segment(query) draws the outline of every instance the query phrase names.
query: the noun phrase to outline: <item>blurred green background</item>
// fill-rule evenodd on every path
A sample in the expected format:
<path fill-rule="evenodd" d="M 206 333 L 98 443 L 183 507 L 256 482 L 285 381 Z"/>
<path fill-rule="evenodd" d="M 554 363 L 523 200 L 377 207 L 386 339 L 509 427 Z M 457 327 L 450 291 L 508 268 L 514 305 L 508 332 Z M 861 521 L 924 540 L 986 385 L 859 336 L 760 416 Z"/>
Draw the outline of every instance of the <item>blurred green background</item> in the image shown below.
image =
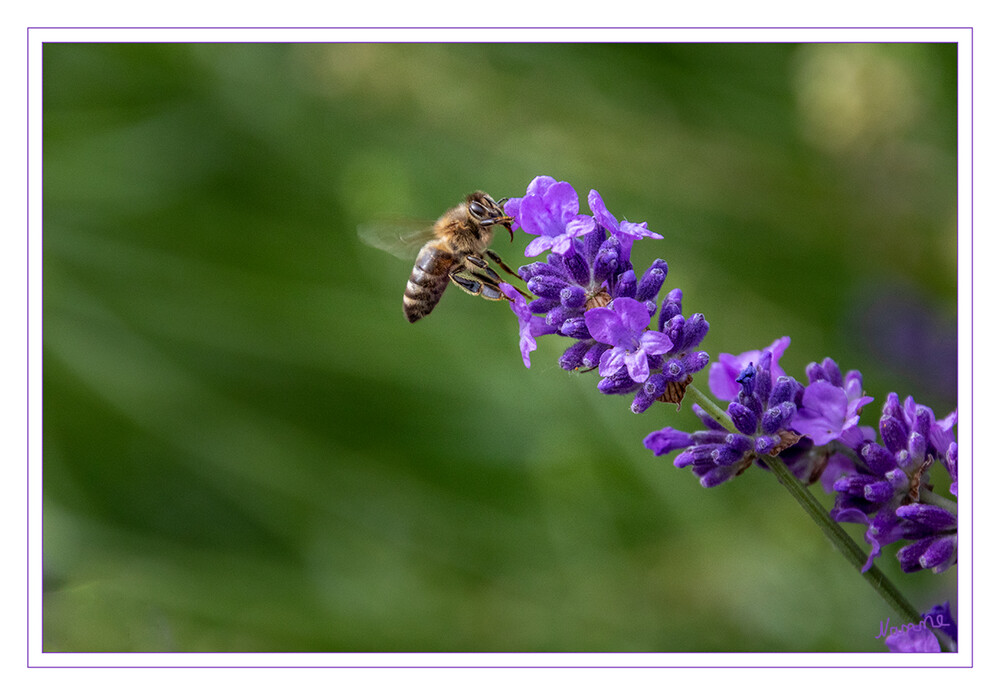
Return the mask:
<path fill-rule="evenodd" d="M 432 316 L 412 326 L 401 315 L 401 295 L 411 265 L 358 242 L 357 226 L 379 219 L 432 219 L 475 188 L 517 197 L 538 173 L 572 182 L 583 200 L 596 187 L 615 216 L 646 222 L 666 238 L 635 245 L 637 268 L 660 256 L 671 265 L 665 289 L 684 288 L 686 313 L 703 311 L 713 327 L 702 347 L 714 354 L 764 347 L 780 335 L 793 337 L 782 364 L 793 376 L 827 355 L 865 374 L 871 425 L 888 390 L 911 394 L 943 416 L 956 406 L 956 48 L 948 44 L 535 45 L 531 44 L 47 44 L 44 48 L 44 649 L 52 651 L 884 651 L 874 636 L 889 612 L 775 481 L 758 468 L 713 491 L 641 447 L 645 433 L 664 426 L 693 427 L 689 408 L 629 413 L 630 399 L 601 396 L 593 374 L 566 374 L 555 363 L 567 343 L 544 337 L 527 371 L 518 352 L 516 320 L 506 307 L 449 290 Z M 955 569 L 944 576 L 900 575 L 893 546 L 879 563 L 921 609 L 954 596 Z M 493 245 L 516 268 L 528 238 Z"/>

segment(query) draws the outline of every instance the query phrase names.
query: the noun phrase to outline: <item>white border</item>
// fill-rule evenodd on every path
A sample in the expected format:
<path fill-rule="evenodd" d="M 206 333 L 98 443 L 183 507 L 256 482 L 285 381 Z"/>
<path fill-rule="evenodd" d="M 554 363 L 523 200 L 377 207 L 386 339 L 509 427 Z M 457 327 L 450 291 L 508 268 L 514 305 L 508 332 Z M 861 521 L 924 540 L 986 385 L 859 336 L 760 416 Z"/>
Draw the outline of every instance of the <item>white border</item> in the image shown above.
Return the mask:
<path fill-rule="evenodd" d="M 36 28 L 31 30 L 30 42 L 171 42 L 266 43 L 289 42 L 301 43 L 442 42 L 467 43 L 490 42 L 526 43 L 539 42 L 703 43 L 724 42 L 749 43 L 794 43 L 817 42 L 846 43 L 871 42 L 894 43 L 912 42 L 925 43 L 960 43 L 969 41 L 970 29 L 961 27 L 945 28 L 733 28 L 624 27 L 612 29 L 536 27 L 504 28 L 462 27 L 418 28 L 294 28 L 227 28 L 205 27 L 173 28 Z"/>
<path fill-rule="evenodd" d="M 41 46 L 47 42 L 553 42 L 912 42 L 957 43 L 959 47 L 959 373 L 960 384 L 971 384 L 971 269 L 972 212 L 971 185 L 972 120 L 971 105 L 972 30 L 965 28 L 927 29 L 834 29 L 643 28 L 614 30 L 590 29 L 312 29 L 279 28 L 275 29 L 164 28 L 90 29 L 40 28 L 28 32 L 29 182 L 29 414 L 29 549 L 30 585 L 28 664 L 35 667 L 132 666 L 211 666 L 470 667 L 672 667 L 894 666 L 970 666 L 972 661 L 971 636 L 971 549 L 968 543 L 960 544 L 958 620 L 962 649 L 958 654 L 918 655 L 866 653 L 806 654 L 230 654 L 47 654 L 41 652 L 41 439 Z M 965 498 L 959 508 L 961 528 L 972 529 L 972 500 Z M 959 413 L 973 413 L 970 388 L 960 389 Z M 959 420 L 960 442 L 970 442 L 971 421 Z M 960 480 L 970 480 L 970 456 L 962 456 Z"/>

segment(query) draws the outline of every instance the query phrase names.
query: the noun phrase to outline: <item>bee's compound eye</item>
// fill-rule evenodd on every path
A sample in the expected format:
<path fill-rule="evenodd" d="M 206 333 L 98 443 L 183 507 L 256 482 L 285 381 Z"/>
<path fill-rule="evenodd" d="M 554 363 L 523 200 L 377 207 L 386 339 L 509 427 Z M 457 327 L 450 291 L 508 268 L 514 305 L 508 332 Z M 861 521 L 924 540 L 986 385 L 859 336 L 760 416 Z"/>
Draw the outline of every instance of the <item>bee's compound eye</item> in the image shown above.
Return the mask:
<path fill-rule="evenodd" d="M 471 214 L 478 218 L 484 218 L 487 216 L 487 212 L 484 206 L 476 201 L 473 201 L 469 203 L 468 207 Z"/>

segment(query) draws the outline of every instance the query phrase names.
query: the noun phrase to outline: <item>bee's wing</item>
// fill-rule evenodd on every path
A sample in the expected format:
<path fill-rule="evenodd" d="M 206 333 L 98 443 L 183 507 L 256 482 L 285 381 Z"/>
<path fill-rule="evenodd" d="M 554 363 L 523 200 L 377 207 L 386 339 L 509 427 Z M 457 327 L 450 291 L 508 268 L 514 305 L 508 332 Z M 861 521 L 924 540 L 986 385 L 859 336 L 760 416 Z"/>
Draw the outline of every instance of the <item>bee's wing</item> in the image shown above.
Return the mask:
<path fill-rule="evenodd" d="M 425 223 L 394 222 L 376 222 L 360 225 L 358 229 L 358 235 L 362 242 L 368 245 L 391 254 L 405 260 L 412 262 L 422 246 L 434 236 L 434 230 L 432 225 Z"/>

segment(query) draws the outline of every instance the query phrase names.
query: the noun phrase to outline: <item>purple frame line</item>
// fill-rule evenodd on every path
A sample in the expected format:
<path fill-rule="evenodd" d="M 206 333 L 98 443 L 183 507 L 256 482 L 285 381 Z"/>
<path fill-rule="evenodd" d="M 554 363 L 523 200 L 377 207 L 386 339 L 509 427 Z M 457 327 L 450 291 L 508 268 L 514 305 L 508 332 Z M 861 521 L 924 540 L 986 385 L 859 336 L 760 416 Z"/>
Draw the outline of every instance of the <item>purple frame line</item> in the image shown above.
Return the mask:
<path fill-rule="evenodd" d="M 26 348 L 26 461 L 30 474 L 30 375 L 31 357 L 30 312 L 31 286 L 30 215 L 31 172 L 30 155 L 31 141 L 30 70 L 31 32 L 38 30 L 169 30 L 217 31 L 266 30 L 367 30 L 412 31 L 479 29 L 567 31 L 590 30 L 708 30 L 732 31 L 755 30 L 859 30 L 946 30 L 967 31 L 969 36 L 969 109 L 969 192 L 970 256 L 974 258 L 974 30 L 972 26 L 913 27 L 727 27 L 692 26 L 624 27 L 291 27 L 86 27 L 35 26 L 26 28 L 26 175 Z M 279 668 L 306 669 L 645 669 L 852 669 L 860 668 L 907 669 L 972 668 L 974 664 L 974 649 L 970 639 L 970 666 L 846 665 L 786 665 L 782 666 L 726 665 L 387 665 L 125 665 L 108 666 L 88 665 L 31 665 L 31 628 L 30 502 L 31 480 L 28 474 L 26 504 L 26 668 L 67 669 L 102 669 L 109 668 L 132 669 L 256 669 Z M 970 262 L 969 279 L 970 301 L 969 349 L 970 367 L 970 402 L 974 394 L 974 264 Z M 143 652 L 150 654 L 190 655 L 215 654 L 232 656 L 266 654 L 271 652 Z M 970 407 L 968 456 L 972 456 L 974 433 L 974 409 Z M 974 626 L 973 602 L 974 588 L 970 579 L 970 635 Z M 890 41 L 844 41 L 832 43 L 905 43 Z M 458 652 L 464 654 L 515 654 L 519 652 Z M 970 457 L 969 473 L 971 489 L 973 476 L 973 461 Z M 792 43 L 781 41 L 747 41 L 743 43 Z M 647 652 L 613 652 L 614 655 L 641 654 Z M 842 655 L 867 654 L 872 652 L 841 652 Z M 59 652 L 65 654 L 98 654 L 93 652 Z M 399 652 L 410 655 L 436 654 L 417 652 Z M 951 41 L 926 41 L 923 43 L 955 43 Z M 969 536 L 972 543 L 974 531 L 970 523 Z M 970 554 L 970 573 L 975 560 Z M 289 654 L 315 654 L 311 652 L 290 652 Z M 277 43 L 264 41 L 248 41 L 247 43 Z M 361 652 L 365 654 L 387 654 L 383 652 Z M 211 43 L 231 43 L 224 41 L 215 41 Z"/>

